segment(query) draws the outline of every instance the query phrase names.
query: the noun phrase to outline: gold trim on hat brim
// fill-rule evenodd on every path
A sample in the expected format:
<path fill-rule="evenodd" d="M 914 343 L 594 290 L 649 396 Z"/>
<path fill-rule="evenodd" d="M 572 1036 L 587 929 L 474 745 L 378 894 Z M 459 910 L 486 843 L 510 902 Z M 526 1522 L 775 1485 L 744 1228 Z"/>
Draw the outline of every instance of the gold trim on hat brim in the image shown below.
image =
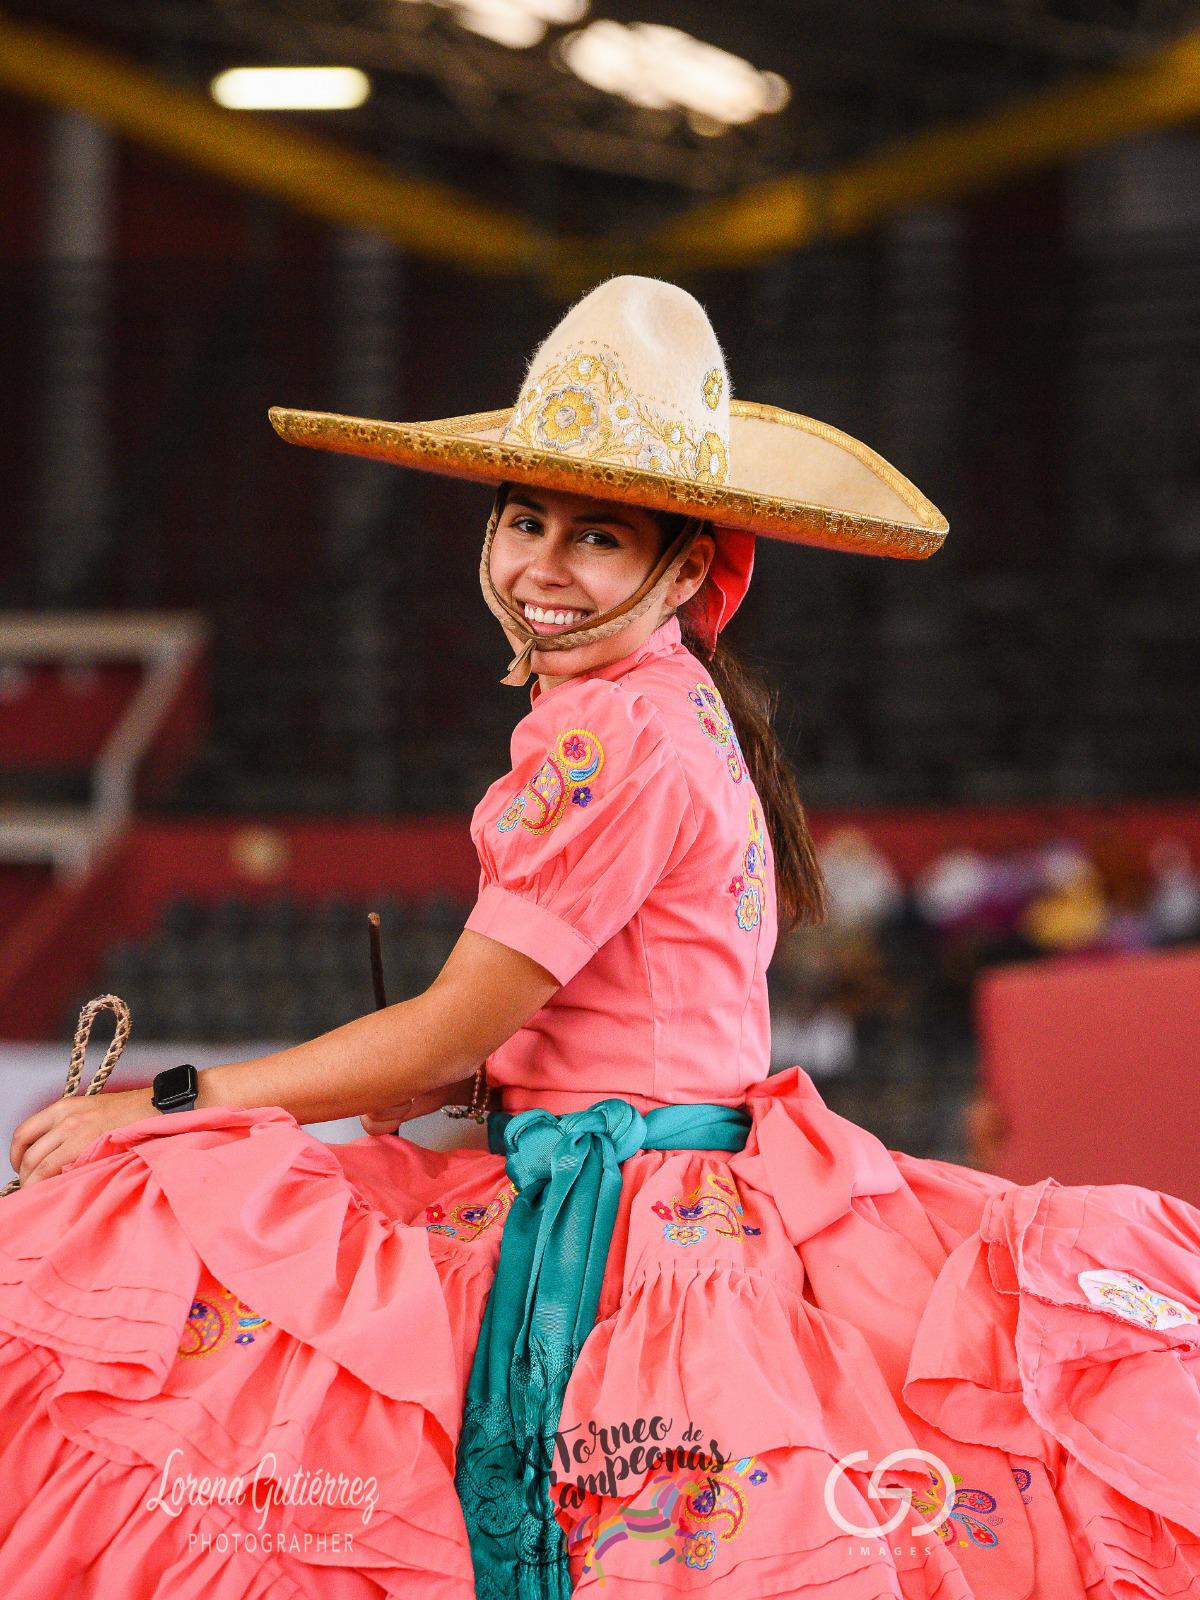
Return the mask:
<path fill-rule="evenodd" d="M 735 400 L 730 402 L 730 455 L 736 469 L 761 482 L 824 483 L 843 504 L 825 504 L 738 484 L 707 484 L 619 464 L 501 443 L 499 435 L 512 414 L 511 408 L 421 423 L 398 423 L 280 407 L 270 408 L 270 421 L 282 438 L 293 443 L 488 483 L 517 482 L 700 517 L 722 526 L 821 547 L 906 559 L 926 559 L 942 545 L 949 527 L 944 515 L 906 478 L 865 444 L 823 422 L 767 405 Z"/>

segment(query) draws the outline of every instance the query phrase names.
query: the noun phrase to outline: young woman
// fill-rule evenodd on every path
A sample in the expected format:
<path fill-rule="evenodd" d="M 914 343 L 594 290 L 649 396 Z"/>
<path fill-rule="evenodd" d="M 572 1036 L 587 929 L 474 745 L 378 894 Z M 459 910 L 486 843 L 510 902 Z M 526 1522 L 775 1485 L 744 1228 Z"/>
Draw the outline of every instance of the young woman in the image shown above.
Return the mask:
<path fill-rule="evenodd" d="M 0 1577 L 8 1600 L 49 1593 L 245 1597 L 661 1595 L 998 1598 L 1200 1594 L 1199 1215 L 1182 1202 L 1141 1190 L 1026 1186 L 897 1153 L 827 1110 L 800 1066 L 770 1077 L 766 970 L 779 928 L 822 915 L 822 888 L 797 791 L 770 726 L 769 702 L 720 645 L 719 633 L 747 590 L 756 535 L 911 557 L 937 549 L 946 523 L 916 489 L 866 447 L 819 422 L 747 403 L 731 405 L 721 351 L 700 305 L 673 285 L 619 277 L 587 295 L 548 337 L 513 408 L 419 427 L 289 411 L 272 414 L 284 438 L 499 483 L 480 561 L 482 591 L 515 651 L 505 681 L 531 684 L 531 708 L 512 734 L 512 769 L 483 795 L 471 825 L 482 868 L 478 901 L 442 973 L 425 993 L 276 1056 L 206 1070 L 164 1117 L 175 1085 L 55 1103 L 18 1128 L 11 1153 L 24 1185 L 0 1211 Z M 385 1132 L 471 1079 L 500 1093 L 486 1149 L 435 1154 L 391 1137 L 326 1148 L 296 1124 L 355 1113 Z"/>

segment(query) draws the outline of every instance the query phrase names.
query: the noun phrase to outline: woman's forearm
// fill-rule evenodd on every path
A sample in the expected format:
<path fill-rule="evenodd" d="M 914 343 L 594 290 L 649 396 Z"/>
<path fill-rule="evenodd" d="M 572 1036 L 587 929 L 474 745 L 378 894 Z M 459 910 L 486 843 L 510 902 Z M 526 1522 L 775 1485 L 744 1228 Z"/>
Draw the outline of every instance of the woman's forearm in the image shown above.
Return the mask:
<path fill-rule="evenodd" d="M 557 980 L 531 959 L 487 937 L 464 930 L 437 979 L 418 996 L 358 1018 L 311 1041 L 265 1057 L 201 1070 L 196 1108 L 281 1106 L 301 1123 L 331 1120 L 379 1110 L 472 1076 L 480 1064 L 538 1012 L 558 988 Z"/>
<path fill-rule="evenodd" d="M 445 995 L 432 988 L 417 996 L 358 1018 L 312 1040 L 268 1056 L 201 1070 L 196 1108 L 281 1106 L 302 1124 L 359 1115 L 428 1092 L 471 1075 L 486 1052 L 472 1055 L 473 1040 L 451 1022 Z"/>

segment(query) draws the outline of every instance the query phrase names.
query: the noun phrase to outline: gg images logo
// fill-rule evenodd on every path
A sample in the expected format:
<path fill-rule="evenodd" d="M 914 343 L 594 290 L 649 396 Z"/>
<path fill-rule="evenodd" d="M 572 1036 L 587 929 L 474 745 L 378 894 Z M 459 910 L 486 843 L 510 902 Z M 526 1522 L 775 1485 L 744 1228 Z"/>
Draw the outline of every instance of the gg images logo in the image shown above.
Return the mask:
<path fill-rule="evenodd" d="M 899 1462 L 922 1462 L 937 1475 L 935 1480 L 952 1488 L 935 1518 L 913 1526 L 914 1537 L 934 1533 L 951 1514 L 954 1504 L 953 1477 L 948 1467 L 933 1453 L 914 1446 L 893 1451 L 877 1463 L 870 1475 L 866 1497 L 871 1500 L 898 1499 L 901 1503 L 886 1521 L 865 1526 L 851 1522 L 836 1505 L 836 1486 L 847 1468 L 866 1461 L 869 1455 L 865 1449 L 848 1453 L 831 1466 L 824 1487 L 824 1504 L 831 1518 L 844 1533 L 861 1538 L 878 1538 L 891 1533 L 899 1526 L 910 1506 L 912 1491 L 908 1487 L 880 1484 L 880 1477 Z"/>

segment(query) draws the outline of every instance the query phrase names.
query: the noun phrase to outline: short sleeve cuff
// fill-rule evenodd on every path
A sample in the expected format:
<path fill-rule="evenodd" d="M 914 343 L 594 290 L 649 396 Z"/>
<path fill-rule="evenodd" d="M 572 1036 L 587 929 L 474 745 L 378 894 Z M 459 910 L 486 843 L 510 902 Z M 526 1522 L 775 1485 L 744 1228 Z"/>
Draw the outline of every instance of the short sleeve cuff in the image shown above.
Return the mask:
<path fill-rule="evenodd" d="M 546 969 L 561 984 L 568 982 L 595 955 L 595 946 L 562 919 L 538 904 L 525 900 L 495 883 L 484 886 L 465 924 L 466 929 L 493 939 L 525 955 Z"/>

